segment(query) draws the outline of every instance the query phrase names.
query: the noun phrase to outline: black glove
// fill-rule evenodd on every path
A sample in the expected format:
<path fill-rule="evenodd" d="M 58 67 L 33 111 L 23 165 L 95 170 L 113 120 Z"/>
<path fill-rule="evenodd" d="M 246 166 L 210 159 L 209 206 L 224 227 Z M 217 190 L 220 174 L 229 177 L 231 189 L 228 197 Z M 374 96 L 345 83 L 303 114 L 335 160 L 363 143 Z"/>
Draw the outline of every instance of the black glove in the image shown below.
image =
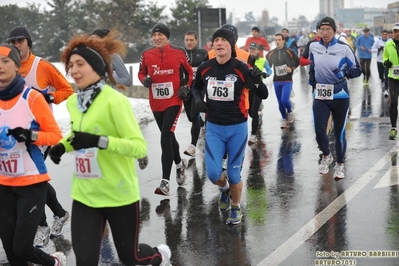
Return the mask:
<path fill-rule="evenodd" d="M 54 101 L 54 97 L 53 95 L 49 93 L 50 94 L 43 94 L 44 97 L 47 103 L 53 103 Z"/>
<path fill-rule="evenodd" d="M 382 46 L 378 48 L 378 52 L 379 52 L 383 51 L 384 47 Z"/>
<path fill-rule="evenodd" d="M 73 136 L 72 134 L 68 139 L 68 140 L 74 149 L 74 150 L 78 150 L 87 148 L 98 147 L 99 137 L 101 136 L 83 132 L 73 132 Z"/>
<path fill-rule="evenodd" d="M 189 99 L 190 94 L 190 90 L 188 86 L 186 84 L 185 86 L 181 86 L 178 91 L 178 95 L 180 99 L 184 101 Z"/>
<path fill-rule="evenodd" d="M 49 152 L 49 156 L 52 161 L 56 164 L 59 164 L 60 160 L 61 162 L 61 157 L 65 152 L 65 148 L 63 144 L 60 143 L 56 145 L 51 147 Z"/>
<path fill-rule="evenodd" d="M 149 88 L 151 85 L 152 81 L 151 77 L 147 76 L 147 77 L 143 79 L 142 83 L 144 87 Z"/>
<path fill-rule="evenodd" d="M 197 112 L 201 112 L 206 113 L 208 112 L 208 109 L 206 104 L 201 98 L 197 98 L 196 100 L 195 98 L 195 109 Z"/>
<path fill-rule="evenodd" d="M 143 157 L 145 158 L 138 159 L 139 167 L 142 171 L 143 170 L 147 167 L 149 160 L 148 161 L 148 156 Z"/>
<path fill-rule="evenodd" d="M 258 67 L 254 66 L 251 71 L 252 72 L 250 72 L 254 83 L 259 85 L 262 81 L 262 72 Z"/>
<path fill-rule="evenodd" d="M 268 77 L 267 73 L 263 72 L 262 71 L 262 76 L 263 78 L 267 78 Z"/>
<path fill-rule="evenodd" d="M 16 127 L 18 128 L 10 129 L 9 129 L 6 135 L 7 136 L 11 135 L 19 142 L 31 142 L 31 131 L 27 129 L 25 129 L 21 127 Z"/>
<path fill-rule="evenodd" d="M 383 65 L 388 68 L 391 68 L 393 64 L 391 64 L 393 63 L 388 60 L 387 60 L 385 61 L 384 61 Z"/>

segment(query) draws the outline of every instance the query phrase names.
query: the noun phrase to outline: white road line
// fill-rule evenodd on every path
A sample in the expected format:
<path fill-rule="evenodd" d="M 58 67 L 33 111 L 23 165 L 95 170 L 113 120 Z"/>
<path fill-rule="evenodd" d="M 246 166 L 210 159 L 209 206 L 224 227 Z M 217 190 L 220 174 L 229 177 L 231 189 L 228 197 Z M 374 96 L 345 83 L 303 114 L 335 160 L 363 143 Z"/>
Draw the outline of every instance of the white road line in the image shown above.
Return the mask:
<path fill-rule="evenodd" d="M 362 176 L 350 187 L 319 213 L 296 233 L 274 251 L 256 266 L 274 266 L 278 265 L 283 261 L 310 237 L 346 204 L 365 186 L 367 185 L 388 162 L 391 162 L 392 152 L 396 152 L 399 146 L 399 144 L 397 144 L 386 154 L 367 172 Z"/>
<path fill-rule="evenodd" d="M 392 166 L 384 175 L 376 185 L 373 189 L 388 187 L 396 185 L 399 185 L 398 174 L 399 176 L 399 168 L 396 166 Z"/>

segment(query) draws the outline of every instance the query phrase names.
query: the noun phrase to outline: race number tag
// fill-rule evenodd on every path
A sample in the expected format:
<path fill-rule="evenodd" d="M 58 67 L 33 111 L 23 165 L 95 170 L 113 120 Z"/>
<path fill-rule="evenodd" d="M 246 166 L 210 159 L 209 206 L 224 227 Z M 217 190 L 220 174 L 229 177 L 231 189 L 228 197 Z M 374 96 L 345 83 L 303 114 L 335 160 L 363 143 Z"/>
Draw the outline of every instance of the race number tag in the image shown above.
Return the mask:
<path fill-rule="evenodd" d="M 0 152 L 0 174 L 6 176 L 13 177 L 21 175 L 24 173 L 24 167 L 22 151 L 20 150 L 12 150 L 10 151 L 4 151 Z"/>
<path fill-rule="evenodd" d="M 98 148 L 90 148 L 88 149 L 83 149 L 76 151 L 75 152 L 75 175 L 79 178 L 101 178 L 102 174 L 98 162 L 97 163 Z"/>
<path fill-rule="evenodd" d="M 152 86 L 152 90 L 153 98 L 156 99 L 167 99 L 171 98 L 174 94 L 173 86 L 172 82 L 166 82 L 164 83 L 153 83 Z"/>
<path fill-rule="evenodd" d="M 317 83 L 316 85 L 315 94 L 315 99 L 322 100 L 333 100 L 333 93 L 334 85 L 330 84 L 321 84 Z"/>
<path fill-rule="evenodd" d="M 399 66 L 393 66 L 392 69 L 392 73 L 393 77 L 399 77 Z"/>
<path fill-rule="evenodd" d="M 275 72 L 276 76 L 282 76 L 287 75 L 287 69 L 286 71 L 287 66 L 285 63 L 284 65 L 278 66 L 275 67 L 276 73 Z"/>
<path fill-rule="evenodd" d="M 219 101 L 233 101 L 234 99 L 234 81 L 227 81 L 213 80 L 209 80 L 207 86 L 208 98 L 212 100 Z"/>

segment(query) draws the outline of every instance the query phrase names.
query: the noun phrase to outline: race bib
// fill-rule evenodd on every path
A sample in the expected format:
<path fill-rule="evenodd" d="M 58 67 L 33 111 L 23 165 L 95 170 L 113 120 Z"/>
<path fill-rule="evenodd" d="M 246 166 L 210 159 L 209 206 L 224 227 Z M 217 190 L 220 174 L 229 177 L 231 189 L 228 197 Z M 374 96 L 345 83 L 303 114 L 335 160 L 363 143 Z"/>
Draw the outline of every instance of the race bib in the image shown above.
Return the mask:
<path fill-rule="evenodd" d="M 275 72 L 276 76 L 282 76 L 287 75 L 287 69 L 286 71 L 287 66 L 285 63 L 284 65 L 278 66 L 275 67 L 276 73 Z"/>
<path fill-rule="evenodd" d="M 21 175 L 24 173 L 24 167 L 22 151 L 20 150 L 12 150 L 10 151 L 4 151 L 0 152 L 0 174 L 6 176 L 13 177 Z"/>
<path fill-rule="evenodd" d="M 209 80 L 207 86 L 208 98 L 212 100 L 219 101 L 233 101 L 234 99 L 234 81 L 227 81 L 213 80 Z"/>
<path fill-rule="evenodd" d="M 76 151 L 75 152 L 75 175 L 79 178 L 83 178 L 87 179 L 94 178 L 101 178 L 102 176 L 101 170 L 97 160 L 98 150 L 98 148 L 90 148 L 88 149 L 83 149 Z"/>
<path fill-rule="evenodd" d="M 330 84 L 321 84 L 317 83 L 316 85 L 315 92 L 315 99 L 322 100 L 333 100 L 333 95 L 334 85 Z"/>
<path fill-rule="evenodd" d="M 168 99 L 172 97 L 174 95 L 173 84 L 172 82 L 166 82 L 164 83 L 153 83 L 151 87 L 152 89 L 153 98 L 156 99 Z"/>
<path fill-rule="evenodd" d="M 393 77 L 399 77 L 399 66 L 393 66 L 392 69 L 392 73 Z"/>

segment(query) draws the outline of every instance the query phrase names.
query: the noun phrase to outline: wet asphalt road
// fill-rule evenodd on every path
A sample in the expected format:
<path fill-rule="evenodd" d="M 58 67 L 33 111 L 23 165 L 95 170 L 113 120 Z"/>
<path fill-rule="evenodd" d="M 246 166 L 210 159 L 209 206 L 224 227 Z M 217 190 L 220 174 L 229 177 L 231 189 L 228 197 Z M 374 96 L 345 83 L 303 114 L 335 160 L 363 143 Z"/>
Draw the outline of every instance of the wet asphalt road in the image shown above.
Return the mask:
<path fill-rule="evenodd" d="M 372 63 L 372 76 L 369 87 L 363 87 L 362 78 L 350 80 L 351 104 L 351 115 L 347 127 L 346 178 L 339 181 L 332 179 L 333 163 L 329 173 L 323 176 L 318 174 L 319 151 L 314 138 L 311 108 L 312 104 L 311 90 L 307 83 L 306 69 L 301 68 L 294 76 L 294 112 L 296 120 L 289 130 L 280 130 L 280 118 L 273 88 L 268 82 L 270 95 L 263 103 L 263 123 L 258 135 L 260 140 L 257 144 L 247 148 L 242 173 L 244 188 L 242 199 L 243 220 L 240 225 L 232 227 L 224 225 L 228 213 L 220 213 L 217 206 L 218 190 L 206 177 L 203 161 L 203 136 L 197 145 L 197 154 L 187 171 L 188 178 L 185 186 L 177 187 L 172 168 L 171 197 L 163 197 L 153 193 L 161 178 L 159 132 L 154 121 L 142 126 L 143 133 L 148 142 L 150 163 L 148 168 L 142 171 L 137 168 L 141 185 L 142 205 L 140 241 L 155 246 L 161 243 L 167 243 L 172 251 L 172 262 L 173 266 L 272 265 L 338 265 L 399 265 L 399 202 L 397 156 L 397 142 L 388 139 L 390 129 L 388 101 L 382 94 L 374 59 Z M 59 199 L 67 210 L 71 210 L 70 187 L 73 165 L 72 156 L 63 156 L 61 164 L 57 166 L 48 161 L 48 165 Z M 70 245 L 70 227 L 68 223 L 63 237 L 53 239 L 45 250 L 53 253 L 55 249 L 68 251 L 68 265 L 74 265 L 75 257 Z M 182 154 L 190 142 L 190 123 L 182 113 L 176 132 Z M 120 265 L 110 237 L 106 237 L 99 265 Z M 47 208 L 48 218 L 52 216 Z M 335 141 L 331 138 L 332 149 Z"/>

